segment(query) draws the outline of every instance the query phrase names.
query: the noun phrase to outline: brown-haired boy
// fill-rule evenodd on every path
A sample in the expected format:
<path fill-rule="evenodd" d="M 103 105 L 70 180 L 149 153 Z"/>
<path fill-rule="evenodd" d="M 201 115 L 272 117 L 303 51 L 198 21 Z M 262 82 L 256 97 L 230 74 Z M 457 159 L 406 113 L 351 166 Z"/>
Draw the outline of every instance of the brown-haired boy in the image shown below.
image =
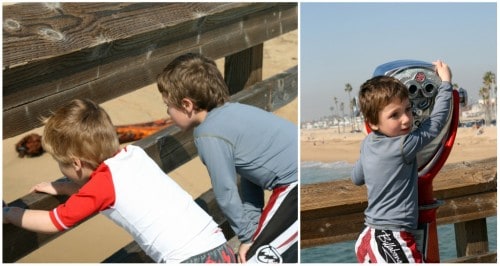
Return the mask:
<path fill-rule="evenodd" d="M 183 130 L 194 129 L 193 133 L 194 141 L 201 159 L 208 169 L 216 199 L 241 243 L 239 253 L 239 262 L 257 262 L 264 259 L 268 262 L 297 262 L 298 252 L 297 246 L 298 234 L 297 184 L 298 130 L 296 125 L 264 110 L 248 105 L 229 102 L 229 90 L 214 61 L 199 54 L 190 53 L 180 56 L 172 61 L 157 78 L 158 87 L 167 106 L 167 111 L 175 123 Z M 264 209 L 264 189 L 274 191 Z M 237 174 L 240 178 L 241 195 L 238 188 Z"/>
<path fill-rule="evenodd" d="M 368 196 L 368 206 L 365 212 L 365 228 L 358 238 L 355 246 L 358 262 L 399 262 L 423 262 L 421 251 L 417 249 L 414 232 L 417 228 L 418 216 L 418 203 L 417 186 L 418 176 L 417 153 L 426 145 L 436 138 L 443 128 L 448 117 L 452 95 L 451 72 L 446 64 L 438 60 L 434 63 L 436 71 L 442 82 L 437 94 L 431 115 L 416 129 L 412 131 L 413 117 L 407 89 L 405 85 L 395 78 L 386 76 L 377 76 L 367 81 L 362 85 L 359 93 L 360 109 L 372 131 L 362 142 L 360 158 L 356 163 L 352 172 L 352 181 L 357 185 L 366 184 Z"/>
<path fill-rule="evenodd" d="M 57 162 L 61 171 L 69 182 L 40 183 L 32 190 L 55 195 L 71 195 L 65 203 L 49 211 L 41 210 L 27 210 L 16 207 L 3 207 L 3 223 L 10 223 L 28 230 L 45 233 L 53 233 L 69 229 L 99 211 L 130 233 L 147 255 L 157 262 L 220 262 L 236 262 L 234 254 L 217 224 L 192 200 L 191 196 L 163 172 L 158 166 L 140 147 L 129 145 L 121 149 L 114 127 L 108 115 L 101 107 L 89 100 L 73 100 L 59 109 L 47 119 L 42 139 L 43 147 Z"/>

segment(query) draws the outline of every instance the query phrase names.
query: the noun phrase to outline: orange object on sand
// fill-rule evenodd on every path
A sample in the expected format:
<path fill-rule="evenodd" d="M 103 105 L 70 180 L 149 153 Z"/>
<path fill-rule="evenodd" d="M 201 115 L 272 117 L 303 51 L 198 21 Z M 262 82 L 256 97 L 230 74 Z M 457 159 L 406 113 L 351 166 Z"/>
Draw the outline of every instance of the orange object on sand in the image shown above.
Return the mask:
<path fill-rule="evenodd" d="M 129 142 L 136 141 L 149 136 L 171 125 L 173 125 L 173 121 L 169 118 L 167 119 L 162 119 L 149 122 L 125 125 L 115 126 L 116 132 L 118 136 L 120 144 Z M 43 148 L 41 144 L 41 136 L 35 133 L 24 136 L 16 145 L 16 150 L 20 158 L 27 157 L 34 157 L 42 155 L 44 152 Z"/>
<path fill-rule="evenodd" d="M 160 130 L 165 128 L 173 124 L 173 120 L 169 119 L 163 119 L 157 120 L 150 122 L 141 123 L 126 125 L 115 126 L 118 137 L 120 143 L 125 143 L 139 140 L 155 133 Z"/>

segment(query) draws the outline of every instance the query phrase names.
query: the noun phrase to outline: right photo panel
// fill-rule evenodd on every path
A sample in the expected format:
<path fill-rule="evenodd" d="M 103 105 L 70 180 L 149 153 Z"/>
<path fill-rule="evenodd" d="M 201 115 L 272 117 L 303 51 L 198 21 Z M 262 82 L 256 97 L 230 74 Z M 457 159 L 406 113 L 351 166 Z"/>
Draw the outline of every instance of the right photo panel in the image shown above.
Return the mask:
<path fill-rule="evenodd" d="M 497 3 L 428 3 L 300 3 L 300 248 L 300 263 L 382 263 L 497 262 L 497 127 Z"/>

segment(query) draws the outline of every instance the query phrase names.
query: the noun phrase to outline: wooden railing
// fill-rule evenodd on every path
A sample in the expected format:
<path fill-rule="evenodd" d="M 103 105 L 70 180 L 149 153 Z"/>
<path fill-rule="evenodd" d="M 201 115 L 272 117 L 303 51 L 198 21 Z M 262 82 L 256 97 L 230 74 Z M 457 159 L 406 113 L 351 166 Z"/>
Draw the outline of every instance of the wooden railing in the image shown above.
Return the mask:
<path fill-rule="evenodd" d="M 63 103 L 75 98 L 89 98 L 99 103 L 106 101 L 155 82 L 156 75 L 175 57 L 186 52 L 199 52 L 214 59 L 225 57 L 225 79 L 231 89 L 232 100 L 256 106 L 272 112 L 295 99 L 298 92 L 298 71 L 296 66 L 262 81 L 263 46 L 266 41 L 293 30 L 297 29 L 297 3 L 66 3 L 25 3 L 4 6 L 3 56 L 3 137 L 8 138 L 42 125 L 38 117 L 47 115 Z M 143 148 L 167 174 L 198 155 L 192 137 L 192 132 L 182 132 L 174 125 L 134 144 Z M 3 262 L 14 262 L 64 233 L 49 235 L 30 232 L 9 224 L 3 226 Z M 66 197 L 55 197 L 40 193 L 32 193 L 7 204 L 26 208 L 48 210 L 65 201 Z M 205 209 L 223 229 L 227 239 L 235 236 L 216 203 L 211 189 L 196 199 L 197 203 Z M 152 262 L 133 241 L 104 261 L 106 262 Z"/>
<path fill-rule="evenodd" d="M 25 3 L 3 6 L 3 138 L 11 137 L 42 125 L 38 117 L 47 115 L 63 103 L 75 98 L 89 98 L 100 103 L 153 83 L 166 64 L 179 55 L 189 52 L 199 52 L 214 59 L 226 57 L 226 80 L 233 93 L 261 80 L 262 56 L 263 43 L 282 34 L 297 29 L 297 3 L 153 3 L 149 2 L 123 3 Z"/>
<path fill-rule="evenodd" d="M 444 205 L 439 207 L 437 211 L 437 224 L 454 224 L 458 259 L 453 262 L 496 262 L 496 252 L 489 252 L 486 222 L 486 217 L 497 216 L 497 189 L 496 158 L 486 159 L 487 160 L 449 164 L 444 167 L 436 177 L 433 182 L 435 198 L 445 201 Z M 366 188 L 353 185 L 350 180 L 341 180 L 332 182 L 308 185 L 301 185 L 301 248 L 341 242 L 356 239 L 364 226 L 364 210 L 367 206 L 366 193 Z"/>

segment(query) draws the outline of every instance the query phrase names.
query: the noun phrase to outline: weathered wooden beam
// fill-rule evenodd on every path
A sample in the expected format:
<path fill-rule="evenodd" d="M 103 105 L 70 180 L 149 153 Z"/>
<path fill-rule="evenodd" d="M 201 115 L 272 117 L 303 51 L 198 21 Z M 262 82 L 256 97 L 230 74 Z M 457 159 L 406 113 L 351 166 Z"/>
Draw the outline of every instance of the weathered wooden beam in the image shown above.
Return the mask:
<path fill-rule="evenodd" d="M 364 208 L 354 209 L 352 213 L 333 214 L 333 216 L 328 216 L 307 220 L 301 216 L 301 247 L 303 248 L 341 242 L 352 240 L 356 239 L 361 231 L 364 227 L 364 216 L 363 212 Z M 472 221 L 476 219 L 482 219 L 486 217 L 496 216 L 496 192 L 487 192 L 468 196 L 449 199 L 445 199 L 445 204 L 439 207 L 437 214 L 437 225 L 445 224 L 456 223 L 466 221 Z M 480 205 L 480 209 L 476 208 Z"/>
<path fill-rule="evenodd" d="M 445 168 L 433 179 L 434 193 L 435 198 L 449 198 L 458 195 L 462 195 L 473 194 L 479 191 L 483 191 L 491 187 L 496 187 L 496 157 L 483 160 L 448 164 L 446 164 Z M 317 210 L 328 209 L 330 208 L 337 212 L 341 212 L 344 210 L 352 210 L 353 206 L 344 207 L 350 204 L 358 205 L 366 203 L 366 190 L 365 186 L 355 186 L 347 176 L 346 179 L 337 181 L 315 184 L 301 185 L 301 210 L 304 215 L 309 215 Z M 459 183 L 454 179 L 460 179 Z M 357 206 L 362 207 L 367 205 Z"/>
<path fill-rule="evenodd" d="M 214 59 L 224 57 L 255 46 L 297 28 L 297 3 L 52 3 L 23 3 L 4 6 L 3 59 L 3 138 L 11 137 L 41 125 L 39 118 L 58 108 L 61 103 L 76 98 L 89 98 L 100 103 L 153 83 L 158 73 L 175 57 L 186 52 L 199 52 Z"/>
<path fill-rule="evenodd" d="M 143 148 L 162 168 L 166 173 L 170 172 L 196 156 L 197 152 L 192 141 L 192 134 L 188 132 L 181 132 L 176 126 L 171 126 L 145 139 L 139 141 L 134 144 Z M 242 91 L 232 96 L 231 101 L 250 104 L 268 111 L 274 111 L 297 97 L 298 90 L 297 83 L 298 75 L 297 66 L 284 72 L 258 83 L 254 84 L 250 89 Z M 57 237 L 61 233 L 54 235 L 39 234 L 27 231 L 9 224 L 3 226 L 3 262 L 14 262 L 41 246 Z M 40 209 L 49 210 L 64 202 L 66 198 L 53 196 L 41 193 L 31 193 L 9 204 L 9 206 L 17 206 L 30 209 Z M 233 234 L 229 226 L 215 201 L 212 190 L 209 190 L 195 201 L 206 210 L 222 228 L 227 238 L 231 238 Z M 131 260 L 143 258 L 143 254 L 134 254 L 129 250 L 135 250 L 134 243 L 125 250 L 119 251 L 121 255 L 126 254 L 132 255 Z"/>
<path fill-rule="evenodd" d="M 263 51 L 263 44 L 261 44 L 226 57 L 225 60 L 225 69 L 224 67 L 225 75 L 225 81 L 229 88 L 231 95 L 253 84 L 262 80 Z"/>
<path fill-rule="evenodd" d="M 342 180 L 331 182 L 301 186 L 301 248 L 339 242 L 356 239 L 364 225 L 364 210 L 367 205 L 365 188 L 354 186 L 350 180 Z M 439 207 L 437 214 L 437 224 L 455 223 L 474 220 L 496 215 L 496 190 L 497 186 L 496 177 L 496 158 L 467 163 L 447 164 L 435 178 L 434 187 L 434 197 L 445 201 L 444 205 Z"/>
<path fill-rule="evenodd" d="M 489 251 L 488 242 L 488 237 L 486 219 L 487 218 L 477 219 L 477 220 L 454 223 L 457 257 L 461 257 L 475 255 L 484 254 Z"/>
<path fill-rule="evenodd" d="M 475 194 L 460 197 L 444 198 L 444 205 L 439 207 L 437 211 L 437 220 L 438 224 L 451 224 L 475 220 L 485 218 L 485 217 L 496 216 L 497 204 L 497 192 L 491 189 L 491 191 L 479 192 Z"/>

